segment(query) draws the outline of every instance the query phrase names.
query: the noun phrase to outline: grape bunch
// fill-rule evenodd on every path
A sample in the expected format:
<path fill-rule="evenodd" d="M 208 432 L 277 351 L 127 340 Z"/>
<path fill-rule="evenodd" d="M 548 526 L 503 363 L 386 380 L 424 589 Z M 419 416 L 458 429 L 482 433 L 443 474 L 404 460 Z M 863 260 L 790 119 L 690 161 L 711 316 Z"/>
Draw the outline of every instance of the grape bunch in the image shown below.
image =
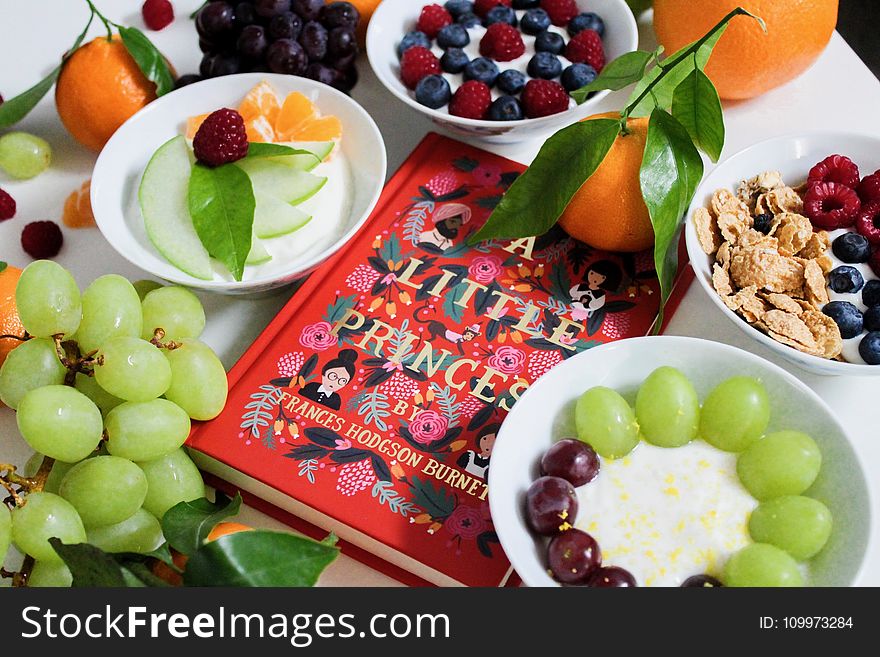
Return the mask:
<path fill-rule="evenodd" d="M 21 320 L 30 338 L 11 351 L 0 369 L 0 399 L 17 412 L 17 425 L 24 439 L 36 452 L 24 473 L 32 481 L 44 481 L 41 487 L 10 496 L 13 508 L 0 503 L 0 563 L 10 543 L 36 561 L 28 585 L 69 585 L 71 575 L 48 540 L 55 536 L 65 544 L 87 542 L 109 552 L 149 553 L 164 542 L 159 519 L 175 504 L 204 497 L 203 479 L 183 447 L 193 420 L 207 420 L 217 416 L 225 405 L 228 388 L 225 369 L 213 351 L 198 339 L 206 324 L 201 302 L 189 291 L 180 287 L 164 287 L 151 282 L 135 286 L 119 275 L 105 275 L 93 281 L 81 295 L 71 274 L 55 262 L 40 259 L 24 269 L 16 289 L 16 302 Z"/>
<path fill-rule="evenodd" d="M 348 93 L 358 81 L 355 60 L 359 50 L 356 37 L 356 29 L 360 18 L 358 10 L 350 2 L 332 2 L 325 4 L 323 0 L 250 0 L 235 3 L 221 0 L 207 3 L 197 14 L 196 21 L 200 48 L 204 54 L 200 67 L 200 77 L 209 78 L 244 72 L 271 72 L 305 77 L 327 84 Z M 186 83 L 194 81 L 193 76 L 186 76 Z"/>

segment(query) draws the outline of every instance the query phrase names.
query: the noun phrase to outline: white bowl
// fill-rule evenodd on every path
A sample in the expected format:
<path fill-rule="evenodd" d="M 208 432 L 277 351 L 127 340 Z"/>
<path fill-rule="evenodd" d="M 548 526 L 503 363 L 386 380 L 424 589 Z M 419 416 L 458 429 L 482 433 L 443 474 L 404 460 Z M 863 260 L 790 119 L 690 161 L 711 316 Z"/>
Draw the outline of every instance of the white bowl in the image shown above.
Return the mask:
<path fill-rule="evenodd" d="M 429 117 L 437 124 L 455 133 L 486 142 L 501 143 L 512 143 L 547 135 L 596 112 L 595 107 L 610 92 L 600 91 L 582 104 L 565 112 L 541 118 L 506 122 L 468 119 L 450 115 L 445 108 L 434 110 L 418 103 L 400 79 L 397 47 L 403 36 L 415 28 L 421 9 L 430 2 L 426 0 L 383 0 L 371 18 L 367 35 L 367 51 L 370 63 L 379 80 L 398 98 L 406 104 Z M 632 12 L 624 0 L 576 0 L 582 11 L 591 11 L 601 15 L 606 27 L 604 42 L 606 60 L 610 61 L 638 48 L 638 28 Z M 499 68 L 504 70 L 505 62 L 499 62 Z"/>
<path fill-rule="evenodd" d="M 250 73 L 215 78 L 190 85 L 159 98 L 137 113 L 119 128 L 101 152 L 93 172 L 91 188 L 91 201 L 98 227 L 113 247 L 130 262 L 154 275 L 175 283 L 224 294 L 254 294 L 289 284 L 307 275 L 354 236 L 375 207 L 384 184 L 387 166 L 385 145 L 376 124 L 365 110 L 348 96 L 330 87 L 305 78 L 267 73 Z M 142 174 L 151 156 L 163 143 L 182 132 L 188 117 L 210 112 L 222 107 L 236 107 L 251 88 L 263 80 L 268 80 L 282 98 L 291 92 L 300 91 L 314 101 L 323 113 L 339 116 L 343 125 L 343 136 L 340 145 L 350 165 L 353 197 L 349 214 L 331 244 L 319 252 L 290 260 L 279 272 L 239 282 L 224 280 L 218 275 L 208 282 L 186 274 L 170 263 L 157 251 L 147 236 L 136 198 Z"/>
<path fill-rule="evenodd" d="M 811 167 L 829 155 L 839 153 L 849 156 L 865 174 L 880 168 L 880 138 L 846 133 L 817 132 L 775 138 L 755 144 L 726 159 L 704 178 L 697 190 L 691 206 L 688 211 L 685 231 L 688 255 L 698 281 L 717 307 L 744 332 L 783 358 L 809 372 L 821 375 L 880 375 L 880 366 L 833 361 L 806 354 L 778 342 L 751 326 L 726 306 L 714 288 L 712 281 L 713 256 L 709 256 L 701 249 L 693 221 L 693 215 L 697 208 L 706 206 L 717 189 L 725 188 L 735 192 L 740 182 L 768 170 L 779 170 L 787 184 L 795 186 L 805 181 Z"/>
<path fill-rule="evenodd" d="M 701 400 L 720 382 L 732 376 L 745 375 L 760 378 L 770 397 L 772 412 L 769 431 L 788 429 L 805 431 L 815 439 L 823 454 L 822 472 L 807 494 L 824 502 L 833 513 L 834 527 L 829 543 L 810 563 L 810 584 L 816 586 L 847 586 L 855 584 L 867 556 L 872 514 L 868 484 L 860 459 L 841 424 L 821 398 L 785 370 L 750 353 L 720 343 L 685 337 L 648 337 L 618 341 L 580 353 L 557 366 L 537 381 L 517 402 L 503 424 L 493 451 L 489 473 L 489 499 L 494 525 L 502 545 L 517 573 L 529 586 L 558 586 L 546 571 L 544 541 L 533 536 L 526 525 L 524 510 L 525 491 L 538 476 L 539 462 L 544 452 L 558 439 L 574 436 L 574 404 L 582 392 L 599 384 L 619 391 L 626 396 L 633 395 L 643 380 L 656 368 L 668 365 L 680 369 L 693 383 Z"/>

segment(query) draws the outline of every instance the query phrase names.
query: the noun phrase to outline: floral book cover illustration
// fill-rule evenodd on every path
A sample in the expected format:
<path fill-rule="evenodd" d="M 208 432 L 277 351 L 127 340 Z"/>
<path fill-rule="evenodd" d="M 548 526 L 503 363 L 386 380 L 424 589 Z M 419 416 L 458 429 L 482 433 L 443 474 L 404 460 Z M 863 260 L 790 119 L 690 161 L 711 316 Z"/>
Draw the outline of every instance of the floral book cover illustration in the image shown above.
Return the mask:
<path fill-rule="evenodd" d="M 189 446 L 333 520 L 331 528 L 351 542 L 338 528 L 344 526 L 457 583 L 475 586 L 501 586 L 511 572 L 489 514 L 487 480 L 496 435 L 507 412 L 532 383 L 562 360 L 609 341 L 649 334 L 658 313 L 659 288 L 651 253 L 613 254 L 596 251 L 556 230 L 537 238 L 468 245 L 468 239 L 485 221 L 524 166 L 439 135 L 430 134 L 389 182 L 371 219 L 351 242 L 315 272 L 230 372 L 230 396 L 221 417 L 196 429 Z"/>

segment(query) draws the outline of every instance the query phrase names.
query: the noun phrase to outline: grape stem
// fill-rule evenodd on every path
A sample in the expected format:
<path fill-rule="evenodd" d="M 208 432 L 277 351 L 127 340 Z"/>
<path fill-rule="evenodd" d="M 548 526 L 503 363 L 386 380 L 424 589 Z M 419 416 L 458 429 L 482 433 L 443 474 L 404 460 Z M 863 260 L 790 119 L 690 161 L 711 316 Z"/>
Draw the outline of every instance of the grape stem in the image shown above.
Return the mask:
<path fill-rule="evenodd" d="M 165 349 L 170 351 L 178 349 L 182 347 L 182 344 L 174 341 L 162 342 L 162 341 L 166 334 L 165 330 L 161 328 L 156 328 L 153 336 L 150 342 L 158 348 Z"/>
<path fill-rule="evenodd" d="M 104 359 L 100 356 L 96 357 L 97 350 L 94 350 L 84 355 L 81 355 L 78 345 L 75 341 L 63 341 L 63 334 L 58 334 L 53 336 L 56 352 L 60 362 L 68 371 L 65 377 L 65 385 L 74 386 L 76 374 L 81 373 L 87 376 L 94 376 L 94 365 L 101 365 Z"/>

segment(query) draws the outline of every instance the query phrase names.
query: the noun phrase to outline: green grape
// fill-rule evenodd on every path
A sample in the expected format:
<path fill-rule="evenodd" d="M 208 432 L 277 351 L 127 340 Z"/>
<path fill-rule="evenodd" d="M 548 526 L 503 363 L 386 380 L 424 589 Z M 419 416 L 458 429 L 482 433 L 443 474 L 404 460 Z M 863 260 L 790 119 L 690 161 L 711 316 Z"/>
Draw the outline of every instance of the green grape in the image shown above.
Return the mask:
<path fill-rule="evenodd" d="M 803 576 L 796 561 L 784 551 L 772 545 L 761 543 L 754 543 L 742 549 L 730 557 L 724 568 L 722 579 L 725 586 L 732 587 L 802 587 L 804 583 Z"/>
<path fill-rule="evenodd" d="M 131 337 L 116 337 L 105 343 L 99 353 L 100 362 L 94 369 L 97 382 L 104 390 L 115 396 L 127 401 L 149 401 L 164 394 L 171 382 L 171 368 L 162 351 L 147 341 Z"/>
<path fill-rule="evenodd" d="M 167 510 L 179 503 L 204 497 L 205 492 L 202 476 L 183 448 L 178 449 L 156 460 L 139 463 L 147 478 L 149 491 L 142 507 L 161 520 Z"/>
<path fill-rule="evenodd" d="M 79 514 L 85 527 L 89 528 L 105 526 L 118 523 L 132 516 L 142 505 L 147 493 L 147 482 L 142 470 L 134 462 L 115 456 L 96 456 L 72 467 L 62 481 L 58 494 L 72 504 Z"/>
<path fill-rule="evenodd" d="M 606 458 L 620 458 L 632 451 L 639 442 L 639 427 L 632 409 L 623 397 L 615 391 L 605 387 L 594 387 L 584 393 L 577 401 L 575 415 L 578 438 L 592 446 L 598 454 Z"/>
<path fill-rule="evenodd" d="M 61 483 L 70 469 L 74 467 L 77 463 L 70 463 L 58 460 L 55 460 L 43 488 L 44 492 L 54 493 L 57 494 L 60 488 Z"/>
<path fill-rule="evenodd" d="M 210 420 L 217 416 L 224 408 L 228 392 L 228 384 L 225 369 L 211 348 L 198 340 L 189 340 L 177 349 L 164 351 L 171 366 L 172 376 L 171 384 L 164 396 L 183 408 L 191 418 L 198 420 Z"/>
<path fill-rule="evenodd" d="M 64 544 L 78 544 L 86 541 L 86 532 L 78 513 L 71 504 L 58 495 L 44 492 L 35 492 L 27 495 L 24 505 L 12 510 L 12 537 L 15 544 L 22 552 L 36 559 L 58 564 L 62 560 L 48 542 L 49 538 L 59 538 Z"/>
<path fill-rule="evenodd" d="M 37 176 L 48 168 L 52 158 L 52 150 L 49 144 L 43 139 L 24 132 L 11 132 L 0 137 L 0 165 L 12 178 L 25 179 Z"/>
<path fill-rule="evenodd" d="M 159 521 L 151 514 L 143 509 L 139 509 L 130 517 L 116 524 L 95 528 L 88 529 L 88 542 L 106 552 L 115 553 L 120 552 L 147 553 L 156 549 L 163 543 L 164 539 Z"/>
<path fill-rule="evenodd" d="M 84 395 L 72 388 L 61 385 L 52 385 L 32 390 L 25 395 L 18 406 L 17 421 L 19 431 L 31 448 L 52 458 L 71 463 L 79 462 L 93 452 L 101 438 L 103 427 L 101 413 L 95 404 Z"/>
<path fill-rule="evenodd" d="M 116 397 L 107 392 L 97 383 L 96 378 L 82 373 L 77 373 L 75 381 L 75 388 L 92 400 L 104 415 L 117 406 L 123 403 L 123 400 Z"/>
<path fill-rule="evenodd" d="M 768 426 L 770 417 L 770 403 L 764 386 L 757 379 L 742 376 L 729 379 L 723 382 L 710 392 L 703 405 L 700 417 L 700 435 L 707 442 L 717 448 L 729 452 L 740 452 L 744 450 L 762 435 Z"/>
<path fill-rule="evenodd" d="M 672 367 L 660 367 L 648 376 L 640 388 L 636 399 L 635 408 L 636 415 L 642 434 L 648 442 L 661 447 L 680 447 L 690 442 L 697 436 L 700 409 L 698 397 L 694 387 L 684 374 Z"/>
<path fill-rule="evenodd" d="M 787 495 L 800 495 L 812 485 L 821 469 L 822 455 L 815 441 L 809 436 L 803 433 L 794 431 L 783 431 L 765 436 L 740 455 L 737 461 L 737 473 L 741 482 L 754 497 L 761 501 Z"/>
<path fill-rule="evenodd" d="M 76 332 L 80 324 L 82 312 L 80 293 L 75 281 L 68 271 L 53 261 L 39 260 L 28 265 L 22 273 L 16 287 L 16 306 L 23 326 L 32 336 L 47 338 L 59 334 L 70 336 Z"/>
<path fill-rule="evenodd" d="M 147 461 L 156 459 L 177 449 L 184 443 L 189 434 L 191 426 L 190 419 L 186 412 L 174 403 L 165 399 L 156 399 L 146 402 L 127 402 L 115 408 L 106 417 L 105 428 L 108 436 L 107 447 L 111 454 L 135 461 Z"/>
<path fill-rule="evenodd" d="M 149 341 L 153 336 L 156 328 L 165 330 L 165 340 L 178 340 L 186 338 L 197 338 L 204 329 L 206 321 L 204 310 L 200 301 L 194 294 L 185 288 L 176 286 L 158 288 L 150 292 L 143 298 L 143 328 L 142 337 Z"/>
<path fill-rule="evenodd" d="M 99 277 L 88 286 L 82 296 L 82 320 L 76 334 L 75 338 L 83 354 L 89 353 L 97 349 L 111 338 L 119 336 L 139 337 L 142 329 L 142 313 L 140 300 L 135 289 L 128 280 L 119 275 L 112 274 Z"/>
<path fill-rule="evenodd" d="M 145 298 L 148 293 L 160 288 L 164 286 L 157 281 L 146 279 L 142 279 L 132 283 L 141 301 Z"/>
<path fill-rule="evenodd" d="M 8 507 L 0 501 L 0 567 L 4 563 L 7 552 L 10 545 L 12 534 L 12 518 Z"/>
<path fill-rule="evenodd" d="M 36 561 L 27 580 L 27 586 L 31 588 L 66 588 L 72 585 L 72 575 L 64 562 L 59 563 L 55 563 L 43 561 Z"/>
<path fill-rule="evenodd" d="M 10 352 L 0 368 L 0 400 L 12 409 L 17 409 L 19 403 L 27 392 L 48 385 L 63 385 L 67 370 L 60 362 L 53 341 L 43 338 L 35 338 L 21 344 Z"/>
<path fill-rule="evenodd" d="M 749 520 L 749 529 L 752 539 L 757 542 L 770 544 L 784 550 L 796 559 L 803 561 L 814 557 L 826 544 L 832 530 L 832 516 L 828 508 L 818 500 L 800 496 L 783 496 L 763 503 L 754 510 Z"/>

